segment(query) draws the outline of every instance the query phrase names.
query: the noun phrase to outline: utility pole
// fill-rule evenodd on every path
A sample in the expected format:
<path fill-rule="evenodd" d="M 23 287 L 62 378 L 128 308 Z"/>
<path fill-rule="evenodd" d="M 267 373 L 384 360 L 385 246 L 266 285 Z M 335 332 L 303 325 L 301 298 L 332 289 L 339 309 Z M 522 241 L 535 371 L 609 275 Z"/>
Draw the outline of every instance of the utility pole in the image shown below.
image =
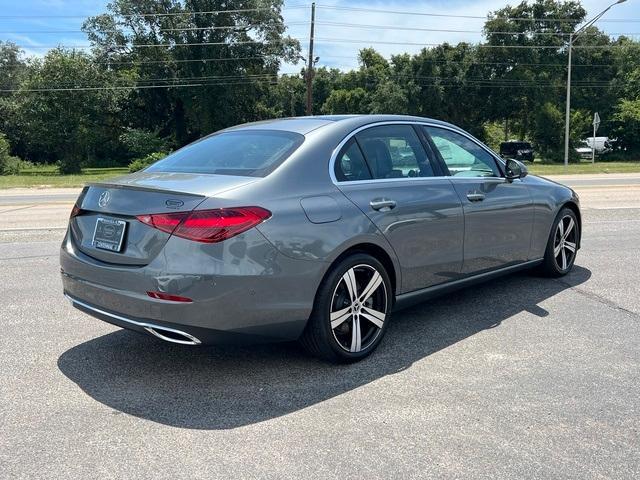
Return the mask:
<path fill-rule="evenodd" d="M 572 56 L 572 49 L 574 41 L 605 14 L 614 6 L 625 2 L 627 0 L 617 0 L 585 24 L 575 32 L 570 35 L 568 45 L 568 66 L 567 77 L 566 100 L 565 125 L 564 165 L 566 170 L 568 166 L 569 152 L 570 119 L 570 100 Z"/>
<path fill-rule="evenodd" d="M 568 166 L 569 152 L 570 128 L 570 115 L 571 83 L 572 58 L 573 34 L 570 34 L 568 48 L 568 65 L 567 76 L 566 99 L 565 126 L 564 164 L 566 170 Z"/>
<path fill-rule="evenodd" d="M 311 13 L 310 36 L 308 58 L 307 69 L 305 77 L 306 77 L 306 115 L 313 115 L 312 106 L 313 108 L 313 88 L 314 66 L 315 62 L 314 55 L 314 38 L 315 16 L 315 2 L 311 4 Z"/>

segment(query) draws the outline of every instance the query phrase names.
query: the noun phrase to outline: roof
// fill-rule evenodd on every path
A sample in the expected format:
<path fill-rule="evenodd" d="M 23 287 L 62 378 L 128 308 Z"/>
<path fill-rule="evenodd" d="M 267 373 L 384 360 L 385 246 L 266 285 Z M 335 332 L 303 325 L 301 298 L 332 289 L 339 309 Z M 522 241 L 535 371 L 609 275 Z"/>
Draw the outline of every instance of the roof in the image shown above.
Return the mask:
<path fill-rule="evenodd" d="M 372 123 L 388 121 L 408 121 L 406 122 L 425 121 L 455 127 L 455 126 L 442 121 L 428 118 L 404 115 L 395 115 L 378 114 L 374 115 L 327 115 L 294 117 L 268 120 L 244 124 L 232 127 L 226 130 L 252 129 L 269 130 L 281 130 L 299 133 L 303 135 L 322 127 L 332 124 L 341 123 L 339 124 L 347 123 L 352 127 L 357 128 Z"/>

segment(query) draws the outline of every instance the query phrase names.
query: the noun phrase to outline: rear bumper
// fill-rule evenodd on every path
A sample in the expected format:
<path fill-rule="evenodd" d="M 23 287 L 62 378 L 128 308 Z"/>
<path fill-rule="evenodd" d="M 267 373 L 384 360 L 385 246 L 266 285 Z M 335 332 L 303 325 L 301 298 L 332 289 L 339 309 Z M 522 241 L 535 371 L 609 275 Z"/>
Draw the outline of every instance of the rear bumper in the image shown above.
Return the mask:
<path fill-rule="evenodd" d="M 244 333 L 240 334 L 232 332 L 177 324 L 162 321 L 128 317 L 79 300 L 65 293 L 65 296 L 75 308 L 93 317 L 119 327 L 145 334 L 150 334 L 164 341 L 185 345 L 211 345 L 215 344 L 234 345 L 240 345 L 282 340 L 277 337 L 272 338 Z"/>
<path fill-rule="evenodd" d="M 65 297 L 69 300 L 72 305 L 82 311 L 107 322 L 125 328 L 137 331 L 141 333 L 145 332 L 150 333 L 161 339 L 174 343 L 189 345 L 199 345 L 203 341 L 189 333 L 179 329 L 157 323 L 150 323 L 139 319 L 136 320 L 122 316 L 88 304 L 72 297 L 65 293 Z"/>
<path fill-rule="evenodd" d="M 299 337 L 312 310 L 315 293 L 326 268 L 325 262 L 293 260 L 279 253 L 259 232 L 252 230 L 220 244 L 205 245 L 177 238 L 170 238 L 160 255 L 144 267 L 121 266 L 102 263 L 80 252 L 68 236 L 64 240 L 60 254 L 61 271 L 64 293 L 76 308 L 96 318 L 127 329 L 182 340 L 175 343 L 198 344 L 222 344 L 255 343 L 292 340 Z M 149 297 L 147 291 L 159 291 L 187 297 L 194 301 L 190 303 L 170 302 Z"/>

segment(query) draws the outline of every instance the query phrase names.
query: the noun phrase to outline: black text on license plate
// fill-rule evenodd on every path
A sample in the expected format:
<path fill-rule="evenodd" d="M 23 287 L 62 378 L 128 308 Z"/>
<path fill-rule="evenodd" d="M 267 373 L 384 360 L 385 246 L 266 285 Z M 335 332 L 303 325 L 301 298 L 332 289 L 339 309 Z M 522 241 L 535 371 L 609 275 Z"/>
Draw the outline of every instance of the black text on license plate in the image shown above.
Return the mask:
<path fill-rule="evenodd" d="M 94 247 L 112 251 L 119 252 L 121 249 L 127 222 L 111 218 L 98 217 L 97 220 L 92 243 Z"/>

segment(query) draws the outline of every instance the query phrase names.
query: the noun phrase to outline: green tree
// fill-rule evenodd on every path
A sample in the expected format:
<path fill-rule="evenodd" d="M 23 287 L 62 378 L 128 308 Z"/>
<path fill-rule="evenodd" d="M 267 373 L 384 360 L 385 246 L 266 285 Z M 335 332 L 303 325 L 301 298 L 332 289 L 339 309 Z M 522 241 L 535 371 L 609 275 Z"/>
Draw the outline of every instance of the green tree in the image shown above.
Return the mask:
<path fill-rule="evenodd" d="M 13 90 L 18 88 L 26 71 L 27 66 L 23 58 L 23 53 L 14 43 L 0 41 L 0 91 L 0 124 L 0 130 L 4 132 L 11 141 L 15 149 L 18 153 L 22 153 L 23 149 L 22 134 L 13 121 L 15 109 L 15 96 Z"/>
<path fill-rule="evenodd" d="M 113 0 L 108 6 L 108 12 L 89 19 L 83 26 L 94 46 L 94 52 L 101 61 L 118 70 L 135 69 L 141 84 L 180 85 L 197 85 L 190 87 L 143 89 L 133 92 L 125 112 L 125 119 L 130 125 L 174 137 L 179 146 L 210 132 L 235 124 L 260 119 L 275 112 L 265 101 L 273 98 L 270 84 L 276 80 L 281 62 L 298 60 L 299 43 L 285 34 L 285 25 L 280 12 L 284 0 L 228 0 L 221 4 L 218 0 Z M 222 11 L 214 14 L 193 14 L 193 12 Z"/>
<path fill-rule="evenodd" d="M 564 116 L 560 109 L 554 103 L 546 102 L 536 113 L 533 134 L 533 139 L 538 150 L 544 159 L 548 160 L 557 161 L 562 159 L 563 152 Z"/>
<path fill-rule="evenodd" d="M 118 138 L 132 158 L 138 158 L 143 157 L 154 152 L 163 152 L 169 150 L 169 141 L 159 136 L 157 132 L 150 132 L 142 129 L 128 128 Z"/>
<path fill-rule="evenodd" d="M 363 113 L 367 112 L 369 102 L 367 93 L 361 86 L 353 89 L 337 89 L 332 92 L 325 102 L 322 108 L 322 113 L 327 114 L 350 114 Z"/>
<path fill-rule="evenodd" d="M 79 172 L 83 163 L 91 160 L 104 153 L 109 144 L 116 145 L 119 128 L 119 111 L 128 91 L 119 89 L 124 83 L 114 73 L 103 69 L 86 53 L 56 49 L 48 52 L 42 60 L 37 59 L 32 62 L 27 76 L 16 95 L 16 116 L 30 159 L 39 160 L 58 161 L 62 174 Z M 75 90 L 77 86 L 94 89 Z"/>
<path fill-rule="evenodd" d="M 628 99 L 624 99 L 617 105 L 615 113 L 613 117 L 613 132 L 618 139 L 620 146 L 626 149 L 629 154 L 635 155 L 640 154 L 640 98 L 632 100 Z"/>

